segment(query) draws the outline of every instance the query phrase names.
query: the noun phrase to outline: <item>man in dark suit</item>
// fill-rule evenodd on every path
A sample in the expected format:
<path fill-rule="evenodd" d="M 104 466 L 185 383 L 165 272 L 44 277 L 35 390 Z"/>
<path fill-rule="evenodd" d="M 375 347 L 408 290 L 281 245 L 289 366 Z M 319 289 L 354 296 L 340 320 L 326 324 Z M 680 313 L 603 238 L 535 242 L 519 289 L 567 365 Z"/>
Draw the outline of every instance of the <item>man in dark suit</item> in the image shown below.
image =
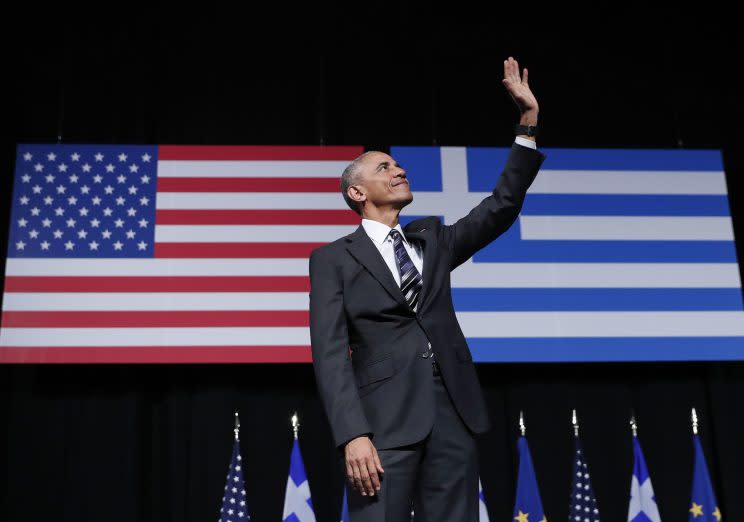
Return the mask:
<path fill-rule="evenodd" d="M 478 465 L 475 435 L 490 429 L 486 407 L 469 348 L 457 320 L 451 300 L 450 272 L 507 230 L 517 218 L 527 191 L 546 156 L 536 149 L 533 127 L 537 125 L 538 104 L 528 85 L 526 67 L 520 77 L 519 64 L 511 57 L 504 61 L 504 85 L 521 112 L 517 136 L 495 189 L 464 217 L 451 225 L 443 225 L 436 216 L 414 220 L 402 229 L 398 221 L 400 210 L 413 200 L 405 170 L 387 154 L 375 151 L 365 153 L 348 166 L 341 177 L 341 191 L 349 206 L 364 218 L 355 232 L 312 251 L 310 258 L 310 330 L 315 375 L 337 449 L 343 452 L 347 476 L 352 486 L 348 499 L 352 522 L 409 521 L 412 504 L 418 521 L 478 521 Z"/>

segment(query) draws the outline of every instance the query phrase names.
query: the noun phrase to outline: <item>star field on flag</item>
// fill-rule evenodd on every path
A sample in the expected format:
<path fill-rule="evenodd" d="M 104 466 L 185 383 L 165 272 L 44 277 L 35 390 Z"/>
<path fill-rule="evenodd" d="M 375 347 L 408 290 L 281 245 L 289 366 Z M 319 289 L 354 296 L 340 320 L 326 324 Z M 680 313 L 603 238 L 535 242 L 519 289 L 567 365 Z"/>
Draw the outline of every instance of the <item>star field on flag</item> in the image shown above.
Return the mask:
<path fill-rule="evenodd" d="M 44 258 L 119 257 L 124 258 L 153 257 L 155 214 L 157 146 L 95 146 L 87 145 L 56 147 L 25 145 L 20 152 L 11 221 L 8 257 Z"/>
<path fill-rule="evenodd" d="M 251 520 L 247 507 L 245 486 L 244 484 L 243 463 L 240 451 L 240 441 L 236 439 L 233 445 L 233 449 L 222 500 L 222 505 L 218 522 L 243 522 Z"/>

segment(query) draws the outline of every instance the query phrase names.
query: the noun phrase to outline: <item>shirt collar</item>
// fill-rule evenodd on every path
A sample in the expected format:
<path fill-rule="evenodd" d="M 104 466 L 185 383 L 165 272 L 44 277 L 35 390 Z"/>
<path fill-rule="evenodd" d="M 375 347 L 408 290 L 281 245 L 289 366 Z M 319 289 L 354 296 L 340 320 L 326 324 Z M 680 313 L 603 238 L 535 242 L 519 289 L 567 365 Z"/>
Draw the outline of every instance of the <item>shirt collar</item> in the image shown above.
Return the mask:
<path fill-rule="evenodd" d="M 385 224 L 368 218 L 363 218 L 361 223 L 369 237 L 377 244 L 382 244 L 385 240 L 392 229 L 392 228 Z M 404 241 L 408 243 L 399 221 L 394 228 L 400 233 Z"/>

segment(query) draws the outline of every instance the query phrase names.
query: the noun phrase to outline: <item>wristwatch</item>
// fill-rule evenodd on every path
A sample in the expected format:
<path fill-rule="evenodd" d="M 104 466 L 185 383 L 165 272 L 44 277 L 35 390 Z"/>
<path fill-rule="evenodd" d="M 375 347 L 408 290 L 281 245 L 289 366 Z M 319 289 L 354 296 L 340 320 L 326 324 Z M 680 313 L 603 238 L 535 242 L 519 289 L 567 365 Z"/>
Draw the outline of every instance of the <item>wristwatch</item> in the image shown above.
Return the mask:
<path fill-rule="evenodd" d="M 526 125 L 516 124 L 515 127 L 515 133 L 518 135 L 526 135 L 532 137 L 536 137 L 538 134 L 538 125 Z"/>

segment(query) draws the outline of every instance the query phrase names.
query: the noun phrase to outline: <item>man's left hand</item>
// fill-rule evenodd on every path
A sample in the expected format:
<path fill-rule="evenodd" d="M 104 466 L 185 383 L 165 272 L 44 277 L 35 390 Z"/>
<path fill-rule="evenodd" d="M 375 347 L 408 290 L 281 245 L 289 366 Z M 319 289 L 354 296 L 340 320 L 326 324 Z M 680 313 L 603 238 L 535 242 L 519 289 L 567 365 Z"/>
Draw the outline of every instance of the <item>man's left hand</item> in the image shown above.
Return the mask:
<path fill-rule="evenodd" d="M 517 105 L 523 116 L 530 114 L 534 114 L 536 120 L 536 116 L 539 111 L 539 107 L 537 101 L 528 84 L 528 71 L 525 66 L 522 76 L 520 78 L 519 66 L 517 61 L 510 56 L 504 63 L 504 77 L 501 81 Z M 536 121 L 531 124 L 536 124 Z"/>

